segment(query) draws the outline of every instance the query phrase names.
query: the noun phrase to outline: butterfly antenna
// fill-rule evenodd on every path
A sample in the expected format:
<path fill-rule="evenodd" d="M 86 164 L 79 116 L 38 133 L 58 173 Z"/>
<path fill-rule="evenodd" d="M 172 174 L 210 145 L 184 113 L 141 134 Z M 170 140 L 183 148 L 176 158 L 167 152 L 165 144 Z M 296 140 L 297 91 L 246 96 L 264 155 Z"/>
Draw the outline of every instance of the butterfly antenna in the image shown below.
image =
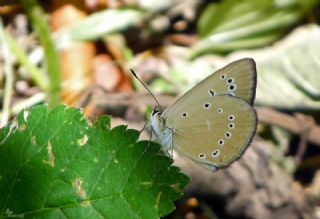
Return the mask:
<path fill-rule="evenodd" d="M 161 108 L 160 104 L 154 95 L 144 83 L 140 80 L 136 74 L 133 69 L 130 69 L 131 72 L 136 79 L 143 85 L 145 89 L 149 92 L 156 102 L 159 108 L 160 110 Z"/>

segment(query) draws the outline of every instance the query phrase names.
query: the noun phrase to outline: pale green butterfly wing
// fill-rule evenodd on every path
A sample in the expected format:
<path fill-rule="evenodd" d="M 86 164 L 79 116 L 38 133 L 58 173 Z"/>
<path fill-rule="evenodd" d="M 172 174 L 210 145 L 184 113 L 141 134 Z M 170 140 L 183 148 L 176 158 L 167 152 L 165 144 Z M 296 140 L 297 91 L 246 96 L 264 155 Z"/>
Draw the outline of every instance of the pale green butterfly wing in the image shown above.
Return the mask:
<path fill-rule="evenodd" d="M 240 157 L 249 145 L 256 130 L 257 119 L 255 111 L 252 107 L 255 96 L 256 82 L 256 71 L 254 59 L 246 58 L 234 62 L 220 69 L 199 83 L 163 112 L 162 116 L 166 121 L 165 125 L 173 130 L 173 147 L 207 169 L 214 170 L 227 166 Z"/>
<path fill-rule="evenodd" d="M 218 70 L 199 83 L 176 101 L 173 105 L 166 109 L 164 113 L 168 115 L 174 113 L 178 110 L 190 104 L 191 100 L 189 99 L 200 98 L 209 96 L 222 95 L 230 95 L 242 98 L 252 105 L 255 97 L 256 83 L 256 68 L 254 60 L 250 58 L 245 58 L 233 62 Z"/>
<path fill-rule="evenodd" d="M 206 98 L 195 98 L 190 105 L 180 107 L 173 114 L 167 115 L 166 121 L 166 125 L 173 129 L 173 141 L 174 149 L 190 158 L 207 169 L 214 170 L 228 166 L 232 162 L 240 157 L 249 145 L 256 130 L 257 118 L 254 109 L 244 100 L 240 98 L 222 95 L 211 97 L 203 95 Z"/>

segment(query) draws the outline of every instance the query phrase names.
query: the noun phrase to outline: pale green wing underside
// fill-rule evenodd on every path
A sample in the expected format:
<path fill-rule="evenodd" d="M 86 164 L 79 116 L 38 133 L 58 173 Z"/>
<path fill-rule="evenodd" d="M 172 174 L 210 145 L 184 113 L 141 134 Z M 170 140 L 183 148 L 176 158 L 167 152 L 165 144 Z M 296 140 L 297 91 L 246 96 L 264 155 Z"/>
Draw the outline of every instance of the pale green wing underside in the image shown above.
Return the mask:
<path fill-rule="evenodd" d="M 169 115 L 178 111 L 186 106 L 192 104 L 194 98 L 204 98 L 209 95 L 213 96 L 218 95 L 231 95 L 239 97 L 247 101 L 252 106 L 255 97 L 256 85 L 256 69 L 254 60 L 250 58 L 244 58 L 231 63 L 228 65 L 218 70 L 203 80 L 181 97 L 171 106 L 165 110 L 164 114 Z"/>
<path fill-rule="evenodd" d="M 213 170 L 227 166 L 232 162 L 240 157 L 249 145 L 256 130 L 257 120 L 256 114 L 253 108 L 244 100 L 240 98 L 224 95 L 218 96 L 194 99 L 191 104 L 182 106 L 172 114 L 166 118 L 166 125 L 173 129 L 173 141 L 174 149 L 190 158 L 206 168 Z"/>
<path fill-rule="evenodd" d="M 165 126 L 169 127 L 173 132 L 173 145 L 174 149 L 184 154 L 205 168 L 212 170 L 227 166 L 232 162 L 240 157 L 249 145 L 256 130 L 257 118 L 255 111 L 252 107 L 255 96 L 256 84 L 256 69 L 254 59 L 246 58 L 234 62 L 217 71 L 199 83 L 163 112 L 162 116 L 166 121 Z"/>

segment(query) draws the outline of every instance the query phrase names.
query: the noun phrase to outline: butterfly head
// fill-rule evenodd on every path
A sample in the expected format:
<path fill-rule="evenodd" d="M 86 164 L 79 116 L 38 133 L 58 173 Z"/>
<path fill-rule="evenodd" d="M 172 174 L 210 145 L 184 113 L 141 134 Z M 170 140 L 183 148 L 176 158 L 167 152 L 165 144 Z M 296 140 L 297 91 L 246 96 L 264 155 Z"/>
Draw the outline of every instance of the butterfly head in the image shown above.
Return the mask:
<path fill-rule="evenodd" d="M 149 126 L 152 137 L 152 139 L 161 144 L 161 145 L 165 151 L 167 151 L 172 148 L 172 129 L 171 129 L 167 126 L 166 125 L 166 121 L 162 114 L 163 110 L 159 108 L 154 108 L 150 116 L 149 121 Z"/>
<path fill-rule="evenodd" d="M 152 110 L 151 117 L 157 116 L 157 117 L 162 115 L 163 110 L 158 107 L 156 107 Z"/>
<path fill-rule="evenodd" d="M 163 121 L 162 117 L 161 117 L 163 110 L 162 110 L 158 107 L 157 107 L 153 109 L 149 119 L 151 128 L 155 130 L 159 130 L 159 132 L 163 123 L 162 121 Z"/>

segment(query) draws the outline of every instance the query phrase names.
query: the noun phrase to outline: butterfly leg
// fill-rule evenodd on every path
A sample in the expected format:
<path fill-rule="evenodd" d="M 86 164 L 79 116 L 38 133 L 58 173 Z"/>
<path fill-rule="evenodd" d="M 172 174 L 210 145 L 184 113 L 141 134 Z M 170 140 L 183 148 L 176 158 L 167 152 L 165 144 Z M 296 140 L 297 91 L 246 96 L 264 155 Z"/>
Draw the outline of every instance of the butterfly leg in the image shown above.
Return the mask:
<path fill-rule="evenodd" d="M 148 126 L 149 123 L 150 122 L 146 123 L 144 127 L 143 128 L 143 129 L 147 129 L 149 133 L 149 136 L 148 147 L 150 147 L 150 143 L 152 139 L 152 128 L 149 124 Z"/>
<path fill-rule="evenodd" d="M 173 140 L 171 137 L 170 142 L 172 143 L 169 144 L 169 148 L 167 148 L 164 150 L 163 150 L 167 156 L 171 158 L 172 160 L 173 158 Z M 172 131 L 171 128 L 170 130 Z"/>
<path fill-rule="evenodd" d="M 147 129 L 151 129 L 148 127 L 148 123 L 145 123 L 141 130 L 140 131 L 139 130 L 140 134 Z"/>
<path fill-rule="evenodd" d="M 170 148 L 170 153 L 169 154 L 170 158 L 174 159 L 173 158 L 173 138 L 172 141 Z"/>

